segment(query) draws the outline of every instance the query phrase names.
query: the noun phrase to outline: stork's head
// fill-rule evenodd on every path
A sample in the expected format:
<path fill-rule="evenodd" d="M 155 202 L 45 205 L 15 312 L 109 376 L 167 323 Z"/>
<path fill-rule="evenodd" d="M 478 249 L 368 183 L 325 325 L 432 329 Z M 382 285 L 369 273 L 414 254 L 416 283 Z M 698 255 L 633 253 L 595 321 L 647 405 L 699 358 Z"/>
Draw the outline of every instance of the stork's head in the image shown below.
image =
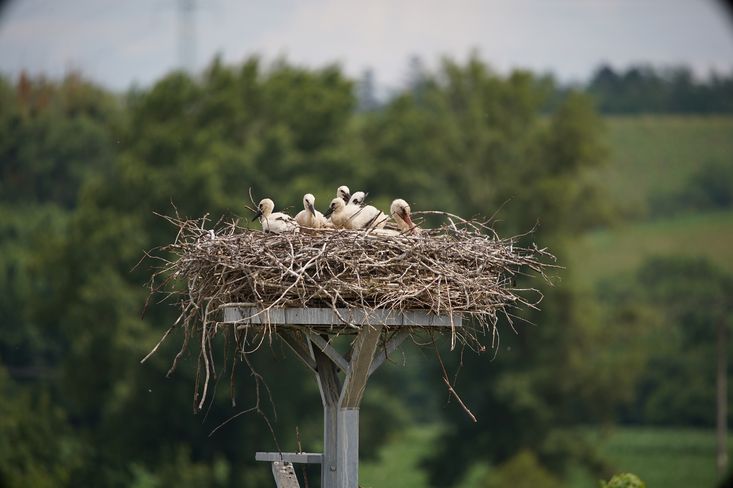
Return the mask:
<path fill-rule="evenodd" d="M 270 216 L 274 208 L 274 203 L 270 198 L 265 198 L 260 201 L 258 205 L 258 209 L 255 215 L 252 220 L 255 220 L 263 216 L 267 218 Z"/>
<path fill-rule="evenodd" d="M 315 196 L 309 193 L 304 195 L 303 200 L 304 209 L 309 212 L 315 217 L 316 216 L 314 204 L 315 202 Z"/>
<path fill-rule="evenodd" d="M 395 219 L 402 230 L 408 230 L 414 227 L 414 225 L 411 219 L 411 211 L 410 207 L 404 199 L 396 199 L 391 203 L 390 212 Z"/>
<path fill-rule="evenodd" d="M 336 195 L 337 197 L 342 199 L 345 203 L 348 203 L 351 197 L 351 195 L 350 191 L 348 187 L 344 185 L 341 185 L 337 190 Z"/>
<path fill-rule="evenodd" d="M 350 200 L 349 204 L 361 206 L 364 204 L 366 197 L 368 194 L 368 192 L 358 191 L 353 193 Z"/>
<path fill-rule="evenodd" d="M 344 209 L 346 204 L 343 199 L 337 197 L 332 200 L 327 210 L 324 214 L 325 217 L 331 216 L 330 215 L 335 212 L 338 212 Z"/>

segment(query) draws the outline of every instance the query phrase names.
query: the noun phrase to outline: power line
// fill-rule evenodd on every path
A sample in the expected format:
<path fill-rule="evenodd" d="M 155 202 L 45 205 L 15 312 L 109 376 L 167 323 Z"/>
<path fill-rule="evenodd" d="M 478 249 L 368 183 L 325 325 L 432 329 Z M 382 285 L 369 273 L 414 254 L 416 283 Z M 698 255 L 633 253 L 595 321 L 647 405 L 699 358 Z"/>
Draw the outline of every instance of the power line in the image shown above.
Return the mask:
<path fill-rule="evenodd" d="M 196 37 L 195 24 L 196 0 L 178 0 L 179 34 L 178 46 L 179 54 L 179 64 L 180 68 L 190 73 L 194 73 L 196 66 Z"/>

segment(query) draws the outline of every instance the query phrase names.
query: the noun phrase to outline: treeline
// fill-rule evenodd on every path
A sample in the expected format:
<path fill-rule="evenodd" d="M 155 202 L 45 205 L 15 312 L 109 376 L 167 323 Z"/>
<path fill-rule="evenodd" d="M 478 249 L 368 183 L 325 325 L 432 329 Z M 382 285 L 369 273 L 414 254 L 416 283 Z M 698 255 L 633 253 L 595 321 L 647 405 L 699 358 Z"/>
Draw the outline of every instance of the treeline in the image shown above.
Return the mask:
<path fill-rule="evenodd" d="M 632 66 L 624 70 L 616 70 L 605 64 L 598 69 L 584 88 L 586 92 L 595 98 L 599 111 L 606 114 L 676 113 L 681 114 L 726 114 L 733 113 L 733 73 L 725 75 L 713 73 L 705 80 L 697 80 L 689 68 L 683 66 L 664 69 L 660 69 L 645 65 Z"/>
<path fill-rule="evenodd" d="M 240 374 L 231 391 L 226 371 L 204 416 L 191 416 L 196 351 L 187 354 L 172 379 L 165 378 L 178 345 L 173 338 L 145 366 L 138 363 L 177 316 L 172 304 L 153 304 L 141 319 L 151 261 L 135 266 L 145 251 L 172 241 L 176 231 L 153 212 L 171 213 L 174 204 L 182 215 L 238 218 L 246 226 L 249 187 L 257 198 L 271 196 L 279 207 L 296 211 L 306 191 L 316 194 L 316 207 L 323 208 L 341 183 L 369 191 L 375 205 L 385 208 L 394 196 L 402 196 L 416 209 L 442 209 L 462 215 L 494 215 L 496 230 L 505 237 L 536 229 L 524 239 L 549 247 L 563 264 L 568 242 L 613 215 L 600 187 L 586 175 L 605 161 L 602 127 L 591 100 L 582 93 L 568 92 L 548 117 L 545 107 L 556 93 L 545 80 L 522 70 L 501 77 L 476 57 L 463 64 L 447 60 L 436 71 L 422 73 L 417 90 L 404 90 L 378 111 L 356 112 L 355 83 L 334 66 L 311 70 L 252 58 L 232 67 L 215 60 L 199 77 L 173 72 L 148 89 L 113 95 L 74 74 L 59 82 L 27 78 L 0 81 L 0 359 L 0 486 L 270 487 L 269 467 L 253 462 L 255 450 L 296 450 L 296 426 L 306 451 L 320 450 L 321 405 L 312 379 L 277 342 L 257 354 L 253 365 L 268 383 L 276 409 L 263 396 L 259 399 L 277 438 L 258 414 L 242 415 L 209 437 L 215 426 L 257 403 L 252 376 Z M 468 351 L 442 351 L 443 360 L 468 406 L 482 422 L 478 429 L 454 401 L 447 404 L 441 371 L 432 351 L 409 350 L 407 366 L 381 369 L 366 393 L 361 415 L 363 456 L 374 456 L 379 445 L 413 421 L 439 422 L 447 427 L 425 469 L 436 487 L 455 485 L 474 464 L 500 466 L 517 459 L 559 485 L 567 468 L 580 463 L 599 472 L 607 468 L 577 432 L 577 426 L 613 418 L 635 401 L 648 351 L 627 346 L 630 337 L 646 335 L 647 318 L 662 316 L 660 300 L 679 302 L 676 295 L 627 295 L 628 287 L 610 285 L 606 296 L 620 304 L 611 318 L 600 315 L 594 293 L 573 286 L 572 275 L 558 268 L 559 286 L 542 285 L 542 311 L 517 311 L 499 324 L 502 335 L 496 359 Z M 698 395 L 691 399 L 686 389 L 665 392 L 675 400 L 652 412 L 660 423 L 668 417 L 712 425 L 713 413 L 688 412 L 678 405 L 712 404 L 713 377 L 697 378 Z M 692 346 L 682 340 L 661 354 L 668 365 Z M 665 370 L 648 381 L 645 399 L 664 386 Z M 711 346 L 696 335 L 691 338 L 703 361 Z M 635 422 L 647 415 L 646 403 L 625 414 Z M 519 277 L 518 288 L 543 282 Z M 641 275 L 640 286 L 655 273 Z"/>
<path fill-rule="evenodd" d="M 601 65 L 585 83 L 565 84 L 558 81 L 550 74 L 537 78 L 556 94 L 548 99 L 544 110 L 551 112 L 555 110 L 557 103 L 572 91 L 584 92 L 592 97 L 599 112 L 610 115 L 659 114 L 733 114 L 733 71 L 729 74 L 712 73 L 705 79 L 697 79 L 689 67 L 683 66 L 660 68 L 649 65 L 637 65 L 618 70 L 608 65 Z M 383 104 L 378 97 L 374 71 L 368 70 L 362 74 L 357 86 L 358 109 L 366 111 L 379 109 Z M 421 80 L 427 70 L 423 61 L 418 57 L 413 57 L 409 63 L 406 88 L 419 94 L 421 87 Z"/>

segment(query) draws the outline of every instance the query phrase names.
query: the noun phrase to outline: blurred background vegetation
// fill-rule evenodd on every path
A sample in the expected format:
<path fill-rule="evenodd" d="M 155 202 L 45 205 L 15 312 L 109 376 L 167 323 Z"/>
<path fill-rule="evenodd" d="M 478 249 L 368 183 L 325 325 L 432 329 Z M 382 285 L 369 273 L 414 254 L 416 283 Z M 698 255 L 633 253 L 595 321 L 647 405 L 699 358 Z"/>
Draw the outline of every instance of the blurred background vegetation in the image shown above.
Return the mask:
<path fill-rule="evenodd" d="M 457 390 L 479 420 L 475 425 L 447 395 L 432 350 L 407 346 L 403 364 L 390 364 L 373 377 L 361 412 L 361 485 L 413 487 L 592 486 L 620 471 L 634 471 L 651 486 L 713 486 L 715 479 L 715 325 L 733 326 L 733 76 L 696 81 L 685 68 L 662 70 L 640 65 L 621 73 L 602 66 L 587 84 L 570 87 L 523 70 L 501 76 L 475 55 L 463 63 L 448 59 L 432 72 L 415 63 L 405 88 L 380 101 L 369 79 L 351 80 L 336 66 L 311 69 L 253 58 L 233 66 L 216 59 L 197 76 L 175 71 L 148 88 L 112 93 L 72 73 L 59 82 L 25 75 L 0 79 L 0 480 L 1 486 L 273 487 L 269 466 L 254 462 L 255 450 L 275 450 L 275 441 L 260 415 L 241 415 L 210 436 L 213 429 L 255 402 L 251 376 L 239 374 L 234 407 L 226 380 L 204 414 L 192 415 L 195 353 L 189 354 L 171 379 L 165 376 L 182 337 L 176 335 L 149 363 L 138 364 L 176 317 L 170 303 L 156 304 L 141 318 L 150 263 L 134 268 L 144 251 L 172 241 L 175 231 L 152 212 L 172 213 L 172 203 L 185 216 L 222 215 L 249 221 L 247 190 L 251 187 L 256 198 L 271 196 L 279 209 L 296 213 L 306 192 L 316 194 L 316 206 L 323 211 L 339 184 L 365 190 L 382 209 L 396 196 L 410 201 L 413 210 L 440 209 L 466 216 L 496 214 L 498 234 L 508 236 L 537 228 L 531 239 L 555 252 L 562 266 L 554 287 L 543 285 L 542 311 L 527 313 L 515 333 L 504 323 L 498 353 L 441 352 L 451 373 L 458 371 Z M 280 343 L 260 352 L 255 365 L 271 387 L 274 404 L 263 403 L 281 448 L 295 451 L 297 426 L 304 451 L 321 450 L 321 408 L 315 382 Z M 309 472 L 310 486 L 317 486 L 317 473 Z"/>

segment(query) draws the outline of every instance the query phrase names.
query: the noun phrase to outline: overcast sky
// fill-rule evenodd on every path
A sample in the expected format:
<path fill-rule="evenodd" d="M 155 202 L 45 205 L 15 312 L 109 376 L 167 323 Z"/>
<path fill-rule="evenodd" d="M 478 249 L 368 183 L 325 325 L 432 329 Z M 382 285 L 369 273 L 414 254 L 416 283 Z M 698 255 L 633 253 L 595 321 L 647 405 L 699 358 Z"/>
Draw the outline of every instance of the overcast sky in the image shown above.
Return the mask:
<path fill-rule="evenodd" d="M 398 86 L 405 80 L 408 58 L 418 54 L 431 66 L 444 54 L 463 59 L 475 48 L 488 63 L 503 72 L 515 67 L 553 72 L 564 80 L 584 80 L 601 61 L 620 68 L 636 62 L 650 62 L 656 65 L 688 64 L 701 76 L 712 70 L 729 73 L 733 70 L 733 24 L 715 1 L 708 0 L 279 0 L 11 0 L 0 16 L 0 72 L 14 76 L 22 70 L 57 77 L 75 68 L 89 77 L 117 90 L 127 88 L 133 83 L 147 85 L 181 64 L 179 9 L 181 2 L 194 3 L 195 41 L 195 67 L 202 68 L 219 52 L 227 62 L 238 62 L 255 53 L 269 61 L 282 54 L 291 62 L 315 67 L 338 61 L 352 77 L 371 66 L 380 85 Z"/>

